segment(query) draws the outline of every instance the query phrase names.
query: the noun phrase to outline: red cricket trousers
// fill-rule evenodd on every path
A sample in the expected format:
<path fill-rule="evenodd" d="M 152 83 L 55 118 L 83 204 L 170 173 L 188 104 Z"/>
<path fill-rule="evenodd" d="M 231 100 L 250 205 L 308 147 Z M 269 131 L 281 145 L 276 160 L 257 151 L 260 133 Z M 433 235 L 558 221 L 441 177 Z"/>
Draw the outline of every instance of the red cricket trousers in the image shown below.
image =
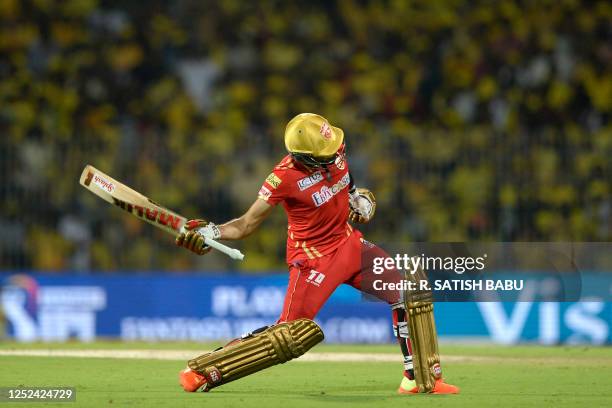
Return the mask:
<path fill-rule="evenodd" d="M 396 270 L 387 270 L 380 274 L 374 274 L 373 269 L 374 257 L 389 257 L 385 251 L 373 244 L 363 239 L 361 234 L 358 230 L 354 230 L 344 243 L 333 252 L 325 256 L 312 259 L 306 259 L 295 262 L 289 267 L 289 281 L 281 315 L 278 321 L 289 321 L 301 318 L 313 319 L 330 296 L 340 284 L 347 284 L 367 294 L 391 304 L 399 302 L 401 298 L 399 291 L 391 290 L 384 291 L 375 289 L 374 280 L 381 280 L 385 282 L 399 282 L 400 276 Z"/>

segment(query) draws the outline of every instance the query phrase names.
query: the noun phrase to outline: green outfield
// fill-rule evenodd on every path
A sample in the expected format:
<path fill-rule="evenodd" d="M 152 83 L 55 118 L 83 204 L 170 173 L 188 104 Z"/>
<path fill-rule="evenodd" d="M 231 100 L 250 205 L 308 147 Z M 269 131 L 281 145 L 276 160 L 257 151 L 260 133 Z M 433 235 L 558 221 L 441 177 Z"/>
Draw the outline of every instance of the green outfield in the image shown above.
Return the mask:
<path fill-rule="evenodd" d="M 49 404 L 0 403 L 0 407 L 44 406 L 113 407 L 258 407 L 405 407 L 477 407 L 612 406 L 612 348 L 572 347 L 540 347 L 442 346 L 444 375 L 451 382 L 461 386 L 462 394 L 455 396 L 400 396 L 395 393 L 401 377 L 401 364 L 392 361 L 397 350 L 393 345 L 359 346 L 318 345 L 311 352 L 314 361 L 294 361 L 223 386 L 208 393 L 189 394 L 182 391 L 177 382 L 177 373 L 185 364 L 177 355 L 184 351 L 188 354 L 208 349 L 210 345 L 175 343 L 158 344 L 101 342 L 92 344 L 24 345 L 5 343 L 0 345 L 0 386 L 75 386 L 77 391 L 77 403 Z M 24 353 L 42 353 L 52 356 L 23 356 Z M 156 360 L 143 359 L 141 354 L 146 351 Z M 58 351 L 79 356 L 54 356 Z"/>

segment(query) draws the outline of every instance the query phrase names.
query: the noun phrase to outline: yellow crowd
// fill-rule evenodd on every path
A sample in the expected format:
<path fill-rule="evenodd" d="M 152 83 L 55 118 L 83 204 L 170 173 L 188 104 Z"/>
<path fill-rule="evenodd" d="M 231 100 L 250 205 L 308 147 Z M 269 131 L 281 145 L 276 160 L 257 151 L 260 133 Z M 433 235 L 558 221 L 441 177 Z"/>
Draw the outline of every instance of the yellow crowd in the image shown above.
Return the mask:
<path fill-rule="evenodd" d="M 349 165 L 358 185 L 370 188 L 378 199 L 377 216 L 363 230 L 368 238 L 380 244 L 414 241 L 605 241 L 611 239 L 612 75 L 612 5 L 606 1 L 431 1 L 245 2 L 234 0 L 215 2 L 191 0 L 111 3 L 94 0 L 4 0 L 0 2 L 0 230 L 0 269 L 88 271 L 147 270 L 263 271 L 284 269 L 285 218 L 279 208 L 250 239 L 237 244 L 247 255 L 245 263 L 235 264 L 218 254 L 200 258 L 173 247 L 172 238 L 102 202 L 78 186 L 79 173 L 88 162 L 187 217 L 205 217 L 219 223 L 239 215 L 248 207 L 271 168 L 284 156 L 283 132 L 286 122 L 298 112 L 318 112 L 345 131 Z"/>

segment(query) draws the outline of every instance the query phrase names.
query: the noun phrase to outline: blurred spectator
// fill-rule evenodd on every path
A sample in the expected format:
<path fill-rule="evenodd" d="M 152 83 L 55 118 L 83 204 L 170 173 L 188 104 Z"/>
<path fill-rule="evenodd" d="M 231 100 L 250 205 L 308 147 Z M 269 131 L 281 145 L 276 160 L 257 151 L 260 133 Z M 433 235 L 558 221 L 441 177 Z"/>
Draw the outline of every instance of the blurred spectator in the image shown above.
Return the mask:
<path fill-rule="evenodd" d="M 201 259 L 175 249 L 169 237 L 108 207 L 78 186 L 77 178 L 88 162 L 187 216 L 203 216 L 219 222 L 240 214 L 254 198 L 261 182 L 284 153 L 282 138 L 285 123 L 297 112 L 320 112 L 346 131 L 351 166 L 359 184 L 372 188 L 379 200 L 377 219 L 363 230 L 376 241 L 539 240 L 605 241 L 612 239 L 610 161 L 612 154 L 612 6 L 608 1 L 583 2 L 568 0 L 553 3 L 515 1 L 483 2 L 309 2 L 307 9 L 292 2 L 195 1 L 3 0 L 0 4 L 0 217 L 0 268 L 5 269 L 81 270 L 156 269 L 260 270 L 283 267 L 285 224 L 280 210 L 254 235 L 241 244 L 249 256 L 239 266 L 216 254 Z"/>

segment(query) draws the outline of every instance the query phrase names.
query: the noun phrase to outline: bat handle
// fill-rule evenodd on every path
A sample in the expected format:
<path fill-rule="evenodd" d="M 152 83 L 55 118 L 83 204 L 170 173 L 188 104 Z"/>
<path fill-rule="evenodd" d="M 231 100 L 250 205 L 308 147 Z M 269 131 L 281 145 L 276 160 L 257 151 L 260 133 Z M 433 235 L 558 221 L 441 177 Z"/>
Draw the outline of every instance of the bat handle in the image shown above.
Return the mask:
<path fill-rule="evenodd" d="M 205 244 L 227 255 L 233 259 L 242 261 L 244 259 L 244 255 L 237 249 L 229 247 L 223 244 L 211 239 L 204 237 Z"/>

